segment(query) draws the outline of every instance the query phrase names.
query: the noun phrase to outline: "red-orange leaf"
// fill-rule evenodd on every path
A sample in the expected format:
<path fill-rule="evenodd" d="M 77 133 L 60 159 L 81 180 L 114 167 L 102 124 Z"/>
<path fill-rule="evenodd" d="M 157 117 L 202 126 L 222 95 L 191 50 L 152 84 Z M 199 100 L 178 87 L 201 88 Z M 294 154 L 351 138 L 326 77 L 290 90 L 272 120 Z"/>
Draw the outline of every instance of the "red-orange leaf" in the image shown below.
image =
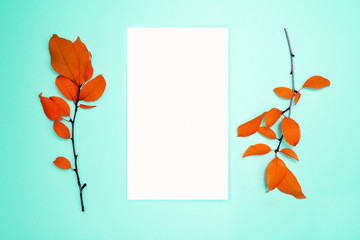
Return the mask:
<path fill-rule="evenodd" d="M 53 163 L 59 168 L 67 170 L 65 169 L 71 169 L 71 164 L 68 159 L 67 159 L 63 157 L 58 157 Z"/>
<path fill-rule="evenodd" d="M 39 95 L 42 106 L 45 114 L 50 120 L 54 120 L 60 118 L 61 118 L 60 113 L 60 111 L 56 103 L 55 103 L 50 99 L 42 96 L 42 93 L 39 94 Z"/>
<path fill-rule="evenodd" d="M 299 125 L 292 119 L 285 116 L 281 123 L 281 128 L 284 138 L 290 145 L 295 146 L 297 145 L 300 139 L 300 136 L 301 134 Z"/>
<path fill-rule="evenodd" d="M 83 42 L 81 41 L 79 37 L 78 37 L 74 43 L 74 46 L 76 54 L 78 59 L 79 65 L 79 77 L 76 81 L 77 85 L 81 85 L 92 77 L 92 76 L 91 56 L 87 48 Z"/>
<path fill-rule="evenodd" d="M 307 88 L 320 89 L 330 85 L 330 81 L 327 79 L 320 76 L 312 76 L 303 84 L 303 88 Z"/>
<path fill-rule="evenodd" d="M 85 101 L 94 101 L 101 97 L 105 89 L 106 85 L 105 79 L 104 79 L 102 75 L 98 75 L 98 76 L 88 82 L 81 88 L 80 93 L 79 99 Z"/>
<path fill-rule="evenodd" d="M 69 139 L 70 137 L 70 132 L 67 126 L 58 120 L 55 120 L 53 126 L 53 127 L 55 131 L 58 136 L 65 139 Z"/>
<path fill-rule="evenodd" d="M 95 105 L 87 105 L 81 104 L 78 106 L 84 109 L 88 109 L 96 107 Z"/>
<path fill-rule="evenodd" d="M 296 106 L 296 104 L 297 104 L 301 96 L 300 92 L 297 92 L 295 96 L 294 102 Z"/>
<path fill-rule="evenodd" d="M 277 122 L 281 115 L 282 115 L 282 111 L 276 108 L 273 108 L 267 112 L 265 116 L 265 123 L 266 127 L 270 127 Z"/>
<path fill-rule="evenodd" d="M 271 149 L 268 145 L 264 144 L 254 144 L 256 145 L 251 145 L 245 152 L 243 155 L 243 157 L 254 155 L 263 155 L 268 153 L 272 150 Z"/>
<path fill-rule="evenodd" d="M 292 149 L 288 148 L 285 148 L 280 151 L 280 152 L 293 158 L 297 160 L 298 162 L 299 160 L 299 159 L 297 155 Z"/>
<path fill-rule="evenodd" d="M 293 98 L 295 95 L 294 91 L 288 88 L 284 87 L 277 87 L 279 88 L 275 88 L 274 90 L 277 95 L 282 98 L 289 99 Z"/>
<path fill-rule="evenodd" d="M 63 38 L 59 38 L 55 33 L 51 38 L 49 42 L 49 47 L 51 58 L 51 64 L 54 70 L 60 74 L 75 81 L 78 78 L 79 74 L 78 58 L 77 58 L 74 46 L 72 42 L 68 40 Z"/>
<path fill-rule="evenodd" d="M 282 182 L 285 177 L 287 172 L 287 168 L 285 164 L 282 160 L 277 157 L 275 157 L 269 164 L 266 170 L 266 177 L 268 188 L 268 192 L 276 188 Z"/>
<path fill-rule="evenodd" d="M 267 127 L 260 127 L 258 131 L 259 133 L 268 138 L 272 139 L 276 139 L 276 136 L 275 132 L 271 129 Z"/>
<path fill-rule="evenodd" d="M 239 137 L 246 137 L 251 135 L 257 132 L 260 126 L 265 113 L 264 113 L 259 116 L 241 125 L 237 128 L 238 136 Z"/>
<path fill-rule="evenodd" d="M 306 198 L 302 191 L 301 187 L 293 173 L 288 169 L 287 170 L 286 176 L 278 186 L 278 188 L 281 192 L 292 195 L 296 198 L 301 199 L 302 199 Z"/>
<path fill-rule="evenodd" d="M 69 100 L 73 100 L 75 103 L 77 99 L 78 89 L 78 88 L 74 82 L 69 79 L 61 75 L 56 78 L 56 85 L 61 93 L 63 94 L 63 96 Z"/>
<path fill-rule="evenodd" d="M 70 108 L 66 101 L 59 97 L 53 96 L 51 96 L 50 99 L 57 104 L 58 107 L 61 115 L 65 116 L 69 116 L 70 114 Z"/>

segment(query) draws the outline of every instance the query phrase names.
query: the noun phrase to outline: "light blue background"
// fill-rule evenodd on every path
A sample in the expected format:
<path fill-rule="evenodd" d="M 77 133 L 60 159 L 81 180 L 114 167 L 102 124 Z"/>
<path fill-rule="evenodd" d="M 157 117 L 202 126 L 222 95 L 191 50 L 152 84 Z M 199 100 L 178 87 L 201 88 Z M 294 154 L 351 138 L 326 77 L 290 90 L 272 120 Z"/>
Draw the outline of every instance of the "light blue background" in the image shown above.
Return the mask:
<path fill-rule="evenodd" d="M 359 14 L 360 6 L 358 1 L 263 1 L 213 0 L 153 1 L 144 0 L 114 1 L 43 1 L 2 1 L 0 7 L 1 138 L 0 161 L 0 239 L 116 239 L 131 240 L 204 239 L 208 240 L 229 239 L 358 239 L 360 235 L 359 123 L 359 59 L 360 53 Z M 126 27 L 229 27 L 230 45 L 229 55 L 230 99 L 230 118 L 229 201 L 126 201 Z M 55 85 L 56 74 L 51 70 L 48 42 L 53 33 L 74 40 L 79 35 L 93 54 L 94 74 L 103 74 L 107 82 L 106 94 L 97 102 L 98 108 L 80 111 L 77 122 L 77 139 L 81 177 L 89 185 L 84 189 L 86 213 L 80 211 L 76 180 L 72 171 L 62 171 L 53 166 L 52 162 L 59 154 L 71 158 L 71 146 L 69 142 L 58 138 L 53 131 L 51 123 L 44 115 L 37 95 L 43 91 L 45 96 L 60 95 Z M 303 91 L 303 95 L 292 114 L 301 126 L 302 138 L 296 149 L 301 162 L 283 159 L 299 180 L 307 199 L 299 200 L 277 191 L 265 193 L 264 171 L 272 156 L 240 158 L 247 146 L 265 140 L 259 135 L 240 139 L 236 137 L 236 127 L 272 107 L 286 108 L 287 102 L 275 96 L 271 89 L 280 86 L 290 86 L 288 50 L 283 27 L 288 28 L 295 55 L 295 74 L 297 88 L 310 76 L 320 74 L 331 80 L 331 87 L 318 91 Z"/>

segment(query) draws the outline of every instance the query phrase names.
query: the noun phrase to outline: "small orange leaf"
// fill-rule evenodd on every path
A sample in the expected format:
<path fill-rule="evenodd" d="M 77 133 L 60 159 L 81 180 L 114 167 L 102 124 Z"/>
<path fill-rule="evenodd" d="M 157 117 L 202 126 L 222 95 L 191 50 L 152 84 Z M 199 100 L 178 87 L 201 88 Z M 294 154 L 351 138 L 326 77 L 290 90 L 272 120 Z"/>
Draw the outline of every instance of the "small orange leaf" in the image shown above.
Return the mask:
<path fill-rule="evenodd" d="M 287 168 L 285 164 L 280 158 L 276 157 L 268 164 L 266 171 L 266 177 L 268 188 L 268 192 L 276 188 L 282 182 L 285 177 L 287 172 Z"/>
<path fill-rule="evenodd" d="M 70 108 L 66 101 L 59 97 L 53 96 L 51 96 L 50 99 L 57 104 L 58 107 L 61 115 L 65 116 L 69 116 L 70 114 Z"/>
<path fill-rule="evenodd" d="M 88 109 L 96 107 L 95 105 L 87 105 L 81 104 L 78 106 L 84 109 Z"/>
<path fill-rule="evenodd" d="M 312 76 L 303 84 L 303 88 L 307 88 L 320 89 L 330 85 L 330 81 L 327 79 L 320 76 Z"/>
<path fill-rule="evenodd" d="M 237 128 L 238 136 L 239 137 L 246 137 L 251 135 L 257 132 L 260 126 L 265 113 L 264 113 L 259 116 L 241 125 Z"/>
<path fill-rule="evenodd" d="M 288 88 L 284 87 L 277 87 L 279 88 L 275 88 L 274 90 L 277 95 L 282 98 L 289 99 L 293 98 L 295 95 L 294 91 Z"/>
<path fill-rule="evenodd" d="M 53 127 L 55 131 L 58 136 L 65 139 L 69 139 L 70 137 L 70 132 L 67 126 L 58 120 L 55 120 L 53 126 Z"/>
<path fill-rule="evenodd" d="M 272 150 L 271 149 L 268 145 L 264 144 L 254 144 L 256 145 L 251 145 L 245 152 L 243 155 L 243 158 L 247 156 L 256 155 L 263 155 L 268 153 Z"/>
<path fill-rule="evenodd" d="M 42 96 L 42 93 L 39 94 L 39 95 L 42 106 L 45 114 L 50 120 L 54 120 L 60 118 L 61 118 L 60 113 L 60 111 L 56 103 L 54 103 L 51 99 Z"/>
<path fill-rule="evenodd" d="M 69 79 L 61 75 L 56 78 L 56 85 L 61 93 L 62 93 L 64 97 L 75 102 L 77 101 L 78 88 L 74 82 Z"/>
<path fill-rule="evenodd" d="M 283 135 L 285 139 L 290 145 L 295 146 L 297 145 L 300 139 L 300 136 L 301 134 L 299 125 L 292 119 L 285 116 L 281 123 L 281 128 Z"/>
<path fill-rule="evenodd" d="M 88 82 L 81 88 L 80 93 L 79 99 L 85 101 L 94 101 L 101 97 L 105 89 L 106 85 L 105 79 L 104 79 L 102 75 L 98 75 L 98 76 Z"/>
<path fill-rule="evenodd" d="M 295 96 L 294 102 L 296 106 L 296 104 L 297 104 L 301 96 L 300 92 L 297 92 Z"/>
<path fill-rule="evenodd" d="M 65 169 L 71 169 L 71 164 L 68 159 L 67 159 L 63 157 L 58 157 L 53 163 L 59 168 L 67 170 Z"/>
<path fill-rule="evenodd" d="M 302 191 L 301 187 L 293 173 L 288 169 L 287 170 L 286 176 L 278 186 L 278 189 L 283 193 L 292 195 L 296 198 L 301 199 L 307 198 L 306 197 L 302 192 Z"/>
<path fill-rule="evenodd" d="M 273 108 L 267 112 L 265 116 L 265 123 L 266 127 L 270 127 L 277 122 L 280 117 L 281 117 L 282 113 L 282 111 L 276 108 Z"/>
<path fill-rule="evenodd" d="M 258 131 L 259 133 L 268 138 L 272 139 L 276 139 L 276 136 L 275 132 L 271 129 L 267 127 L 260 127 Z"/>
<path fill-rule="evenodd" d="M 299 160 L 299 159 L 297 155 L 292 149 L 288 148 L 285 148 L 280 151 L 280 152 L 293 158 L 297 160 L 298 162 Z"/>
<path fill-rule="evenodd" d="M 63 38 L 59 38 L 55 33 L 51 38 L 49 42 L 49 47 L 51 58 L 51 64 L 54 70 L 60 74 L 66 77 L 75 81 L 79 75 L 79 71 L 78 58 L 77 58 L 74 46 L 72 42 L 68 40 Z"/>
<path fill-rule="evenodd" d="M 73 43 L 78 60 L 79 64 L 79 77 L 76 81 L 77 85 L 81 85 L 92 77 L 92 76 L 91 56 L 87 48 L 83 42 L 81 41 L 79 37 L 78 37 L 74 43 Z"/>

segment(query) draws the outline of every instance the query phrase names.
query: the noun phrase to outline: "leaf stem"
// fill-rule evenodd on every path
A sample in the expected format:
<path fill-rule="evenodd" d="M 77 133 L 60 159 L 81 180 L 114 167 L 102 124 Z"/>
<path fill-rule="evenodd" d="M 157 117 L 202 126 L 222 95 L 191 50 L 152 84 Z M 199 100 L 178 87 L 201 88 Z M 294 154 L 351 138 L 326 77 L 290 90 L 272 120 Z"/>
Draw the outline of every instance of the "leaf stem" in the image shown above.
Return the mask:
<path fill-rule="evenodd" d="M 289 36 L 286 28 L 284 28 L 284 30 L 286 37 L 288 45 L 290 57 L 291 65 L 291 69 L 290 73 L 292 81 L 292 89 L 295 93 L 295 86 L 294 69 L 294 63 L 293 59 L 295 56 L 293 53 L 290 42 Z M 288 110 L 288 117 L 289 119 L 291 114 L 291 110 L 293 99 L 292 97 L 290 101 L 289 107 L 282 112 L 282 114 L 286 113 Z M 279 140 L 279 143 L 277 149 L 275 149 L 275 156 L 279 151 L 283 138 L 283 134 L 278 140 Z"/>
<path fill-rule="evenodd" d="M 82 193 L 86 185 L 86 183 L 82 185 L 81 182 L 77 164 L 77 160 L 78 156 L 76 153 L 75 144 L 75 137 L 74 133 L 75 125 L 75 121 L 78 108 L 79 97 L 80 91 L 80 87 L 82 86 L 79 86 L 78 90 L 77 99 L 75 103 L 75 109 L 73 118 L 69 121 L 71 121 L 72 129 L 72 138 L 71 136 L 73 150 L 74 158 L 75 168 L 73 169 L 76 175 L 77 179 L 77 181 L 80 193 L 81 209 L 83 213 L 85 211 Z"/>

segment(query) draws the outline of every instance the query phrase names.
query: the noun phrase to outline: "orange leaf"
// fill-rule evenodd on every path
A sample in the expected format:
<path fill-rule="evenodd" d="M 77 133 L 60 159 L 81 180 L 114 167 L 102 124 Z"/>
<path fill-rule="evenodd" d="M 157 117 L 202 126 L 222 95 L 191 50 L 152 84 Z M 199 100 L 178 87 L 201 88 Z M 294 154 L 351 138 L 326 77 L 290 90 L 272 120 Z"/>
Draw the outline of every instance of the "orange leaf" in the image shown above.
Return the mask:
<path fill-rule="evenodd" d="M 307 88 L 320 89 L 330 85 L 330 81 L 327 79 L 320 76 L 312 76 L 303 84 L 303 88 Z"/>
<path fill-rule="evenodd" d="M 65 169 L 71 169 L 71 164 L 68 159 L 67 159 L 63 157 L 59 157 L 53 162 L 58 168 Z"/>
<path fill-rule="evenodd" d="M 286 176 L 278 186 L 278 188 L 281 192 L 292 195 L 296 198 L 301 199 L 302 199 L 306 198 L 302 191 L 301 187 L 293 173 L 288 169 L 287 170 Z"/>
<path fill-rule="evenodd" d="M 78 37 L 74 43 L 73 43 L 78 60 L 79 64 L 79 77 L 76 81 L 77 85 L 81 85 L 92 77 L 93 72 L 91 62 L 91 56 L 87 48 L 83 42 L 81 41 L 79 37 Z"/>
<path fill-rule="evenodd" d="M 53 96 L 49 98 L 51 99 L 51 100 L 56 103 L 59 109 L 61 115 L 65 116 L 69 116 L 70 114 L 70 108 L 66 101 L 59 97 Z"/>
<path fill-rule="evenodd" d="M 91 60 L 90 60 L 88 64 L 86 69 L 85 70 L 85 78 L 87 82 L 93 75 L 93 69 Z M 90 57 L 91 59 L 91 54 L 90 53 Z"/>
<path fill-rule="evenodd" d="M 39 95 L 42 106 L 45 114 L 50 120 L 54 120 L 60 118 L 61 118 L 60 113 L 60 111 L 56 103 L 54 102 L 50 99 L 42 96 L 42 93 L 39 94 Z"/>
<path fill-rule="evenodd" d="M 81 88 L 80 92 L 79 99 L 85 101 L 94 101 L 101 97 L 105 89 L 106 85 L 105 79 L 104 79 L 102 75 L 98 75 L 98 76 L 88 82 Z"/>
<path fill-rule="evenodd" d="M 246 137 L 251 135 L 257 132 L 260 126 L 265 113 L 264 113 L 259 116 L 241 125 L 237 128 L 238 136 L 239 137 Z"/>
<path fill-rule="evenodd" d="M 281 123 L 281 128 L 283 135 L 285 139 L 290 145 L 295 146 L 297 145 L 300 139 L 300 136 L 301 134 L 299 125 L 292 119 L 285 116 Z"/>
<path fill-rule="evenodd" d="M 74 82 L 69 79 L 61 75 L 56 78 L 56 85 L 61 93 L 63 94 L 63 96 L 69 100 L 73 100 L 75 103 L 77 99 L 78 89 L 78 88 Z"/>
<path fill-rule="evenodd" d="M 59 38 L 55 33 L 51 38 L 49 42 L 49 47 L 51 58 L 51 64 L 54 70 L 60 74 L 72 80 L 77 80 L 79 73 L 79 69 L 78 58 L 77 58 L 74 46 L 72 42 L 68 40 L 63 38 Z"/>
<path fill-rule="evenodd" d="M 294 99 L 295 106 L 297 104 L 301 96 L 300 92 L 297 92 L 295 96 L 295 101 Z"/>
<path fill-rule="evenodd" d="M 276 135 L 274 131 L 271 129 L 267 127 L 260 127 L 258 131 L 259 131 L 259 133 L 268 138 L 272 139 L 276 139 Z"/>
<path fill-rule="evenodd" d="M 288 88 L 284 87 L 277 87 L 279 88 L 275 88 L 274 90 L 277 95 L 282 98 L 289 99 L 293 98 L 295 95 L 294 91 Z"/>
<path fill-rule="evenodd" d="M 271 149 L 268 145 L 264 144 L 254 144 L 256 145 L 251 145 L 245 152 L 243 155 L 243 158 L 247 156 L 256 155 L 263 155 L 268 153 L 272 150 Z"/>
<path fill-rule="evenodd" d="M 81 104 L 78 106 L 84 109 L 88 109 L 96 107 L 95 105 L 87 105 Z"/>
<path fill-rule="evenodd" d="M 268 164 L 266 171 L 266 177 L 268 188 L 268 192 L 276 188 L 282 182 L 285 177 L 287 172 L 287 168 L 285 164 L 280 158 L 276 157 Z"/>
<path fill-rule="evenodd" d="M 282 115 L 282 111 L 276 108 L 273 108 L 267 112 L 265 116 L 265 123 L 266 127 L 270 127 L 277 122 L 281 115 Z"/>
<path fill-rule="evenodd" d="M 69 139 L 70 137 L 70 132 L 67 126 L 58 120 L 55 120 L 53 126 L 53 127 L 55 131 L 58 136 L 65 139 Z"/>
<path fill-rule="evenodd" d="M 288 148 L 285 148 L 280 151 L 280 152 L 293 158 L 297 160 L 298 162 L 299 160 L 299 159 L 297 155 L 292 149 Z"/>

